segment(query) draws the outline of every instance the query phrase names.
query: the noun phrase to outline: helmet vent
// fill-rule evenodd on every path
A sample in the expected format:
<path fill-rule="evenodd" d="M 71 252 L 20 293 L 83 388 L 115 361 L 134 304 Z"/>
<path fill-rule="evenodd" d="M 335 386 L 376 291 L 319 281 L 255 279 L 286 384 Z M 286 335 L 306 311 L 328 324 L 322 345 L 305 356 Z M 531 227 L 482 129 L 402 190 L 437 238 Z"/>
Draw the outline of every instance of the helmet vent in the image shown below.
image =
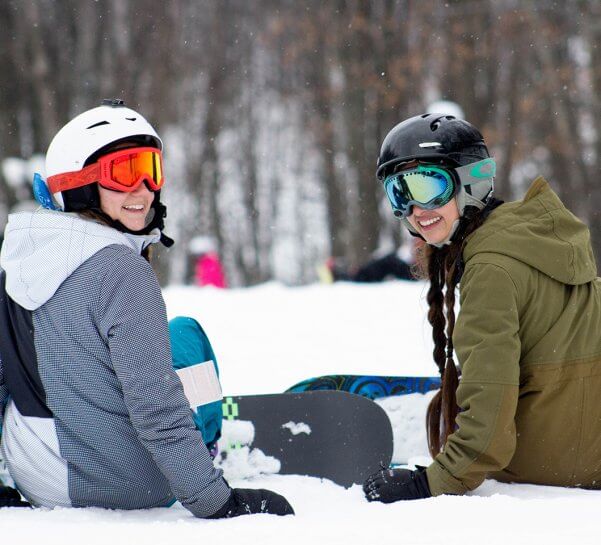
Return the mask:
<path fill-rule="evenodd" d="M 441 124 L 441 120 L 445 120 L 450 121 L 457 119 L 454 116 L 450 115 L 445 115 L 439 117 L 432 121 L 430 125 L 430 129 L 434 132 L 439 128 Z"/>
<path fill-rule="evenodd" d="M 99 126 L 111 124 L 109 122 L 105 120 L 106 121 L 103 121 L 93 124 L 86 128 L 89 129 L 94 128 Z"/>
<path fill-rule="evenodd" d="M 135 117 L 131 117 L 133 118 L 124 118 L 127 120 L 134 121 L 138 118 Z"/>

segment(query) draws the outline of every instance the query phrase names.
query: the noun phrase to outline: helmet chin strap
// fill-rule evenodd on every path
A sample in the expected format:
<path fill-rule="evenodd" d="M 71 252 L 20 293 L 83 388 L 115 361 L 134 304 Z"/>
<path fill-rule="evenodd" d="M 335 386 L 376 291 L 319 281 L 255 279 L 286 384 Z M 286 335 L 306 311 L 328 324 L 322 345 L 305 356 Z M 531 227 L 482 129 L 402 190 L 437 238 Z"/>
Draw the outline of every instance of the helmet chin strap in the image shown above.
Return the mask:
<path fill-rule="evenodd" d="M 437 243 L 430 243 L 426 241 L 426 243 L 437 248 L 441 248 L 451 244 L 454 242 L 454 238 L 463 219 L 466 206 L 471 206 L 479 210 L 483 217 L 487 218 L 490 213 L 496 208 L 505 202 L 491 197 L 485 204 L 479 201 L 477 207 L 476 204 L 471 202 L 463 207 L 460 217 L 454 221 L 450 231 L 445 240 Z M 409 222 L 406 218 L 402 218 L 401 221 L 408 229 L 411 235 L 418 237 L 425 241 L 424 237 L 415 231 Z"/>
<path fill-rule="evenodd" d="M 445 240 L 437 243 L 428 243 L 438 248 L 440 248 L 449 245 L 453 242 L 454 237 L 460 224 L 461 219 L 464 215 L 466 206 L 473 206 L 481 210 L 485 207 L 485 203 L 474 197 L 468 194 L 463 186 L 460 186 L 459 190 L 456 196 L 456 201 L 459 214 L 459 218 L 453 222 L 453 224 Z"/>
<path fill-rule="evenodd" d="M 148 235 L 153 229 L 158 228 L 160 232 L 160 241 L 165 247 L 169 248 L 174 244 L 174 240 L 163 233 L 164 226 L 164 219 L 167 215 L 166 206 L 160 202 L 159 192 L 157 190 L 151 207 L 154 211 L 154 215 L 150 223 L 141 230 L 132 230 L 127 227 L 118 220 L 115 220 L 99 208 L 93 210 L 98 213 L 114 228 L 122 232 L 125 232 L 134 235 Z"/>
<path fill-rule="evenodd" d="M 434 246 L 440 248 L 449 245 L 453 242 L 453 238 L 458 228 L 460 223 L 461 217 L 454 221 L 452 226 L 445 240 L 437 243 L 428 243 Z"/>

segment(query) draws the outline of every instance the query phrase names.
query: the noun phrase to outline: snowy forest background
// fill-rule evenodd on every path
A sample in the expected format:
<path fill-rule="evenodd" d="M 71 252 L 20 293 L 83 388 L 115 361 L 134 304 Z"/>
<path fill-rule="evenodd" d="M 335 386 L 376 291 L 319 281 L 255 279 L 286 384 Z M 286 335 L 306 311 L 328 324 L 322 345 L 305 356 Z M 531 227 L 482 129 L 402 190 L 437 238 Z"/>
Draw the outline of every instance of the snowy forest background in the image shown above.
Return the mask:
<path fill-rule="evenodd" d="M 215 238 L 231 285 L 243 286 L 276 279 L 291 285 L 315 281 L 317 266 L 329 256 L 342 256 L 355 266 L 400 244 L 402 234 L 373 175 L 381 139 L 398 121 L 423 112 L 432 101 L 444 99 L 459 103 L 469 121 L 481 129 L 498 163 L 497 193 L 506 200 L 520 198 L 535 174 L 545 174 L 568 207 L 591 227 L 596 255 L 601 257 L 601 135 L 596 124 L 601 117 L 601 2 L 597 0 L 253 0 L 4 0 L 0 1 L 0 201 L 0 226 L 5 225 L 7 214 L 29 199 L 32 170 L 43 171 L 42 156 L 54 134 L 68 119 L 110 97 L 121 98 L 148 118 L 164 138 L 167 180 L 163 196 L 169 207 L 167 233 L 179 242 L 173 249 L 160 251 L 155 262 L 163 283 L 183 283 L 189 274 L 188 242 L 198 234 Z"/>

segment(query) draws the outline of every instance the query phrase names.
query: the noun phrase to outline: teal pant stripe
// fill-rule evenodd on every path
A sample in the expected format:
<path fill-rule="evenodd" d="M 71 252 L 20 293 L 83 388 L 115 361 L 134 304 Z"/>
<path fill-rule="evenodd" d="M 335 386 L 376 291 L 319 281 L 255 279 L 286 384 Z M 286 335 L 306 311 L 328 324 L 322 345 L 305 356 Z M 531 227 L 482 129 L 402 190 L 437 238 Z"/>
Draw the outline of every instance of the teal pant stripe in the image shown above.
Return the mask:
<path fill-rule="evenodd" d="M 180 316 L 170 320 L 169 327 L 173 365 L 174 369 L 179 369 L 210 360 L 214 362 L 218 376 L 219 370 L 215 355 L 208 337 L 199 323 L 193 318 Z M 223 416 L 222 403 L 218 401 L 196 408 L 193 412 L 194 422 L 201 433 L 204 441 L 211 448 L 221 435 L 221 429 Z"/>

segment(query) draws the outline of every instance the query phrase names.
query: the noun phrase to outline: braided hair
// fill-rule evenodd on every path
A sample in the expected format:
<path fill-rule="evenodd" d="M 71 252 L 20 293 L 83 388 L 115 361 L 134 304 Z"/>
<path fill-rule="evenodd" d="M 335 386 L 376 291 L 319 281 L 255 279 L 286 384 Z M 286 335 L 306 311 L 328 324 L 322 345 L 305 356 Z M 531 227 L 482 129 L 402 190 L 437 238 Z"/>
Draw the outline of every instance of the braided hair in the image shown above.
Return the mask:
<path fill-rule="evenodd" d="M 429 404 L 426 419 L 426 426 L 429 451 L 433 458 L 441 452 L 450 434 L 454 432 L 456 425 L 456 418 L 459 411 L 456 396 L 460 373 L 454 361 L 452 340 L 455 323 L 455 293 L 463 272 L 463 252 L 469 235 L 482 225 L 492 210 L 503 203 L 492 197 L 482 210 L 472 206 L 466 207 L 451 244 L 440 247 L 424 244 L 418 252 L 418 263 L 416 272 L 420 277 L 429 279 L 430 286 L 427 296 L 427 302 L 429 306 L 428 320 L 432 327 L 432 334 L 434 343 L 433 358 L 438 367 L 442 382 L 441 387 Z"/>

